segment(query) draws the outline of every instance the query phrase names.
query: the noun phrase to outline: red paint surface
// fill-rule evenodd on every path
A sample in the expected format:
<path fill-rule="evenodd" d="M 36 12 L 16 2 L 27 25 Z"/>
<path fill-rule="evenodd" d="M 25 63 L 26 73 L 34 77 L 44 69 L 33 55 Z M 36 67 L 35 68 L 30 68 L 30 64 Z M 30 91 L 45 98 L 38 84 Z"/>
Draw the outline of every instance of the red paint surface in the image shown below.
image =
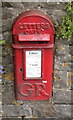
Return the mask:
<path fill-rule="evenodd" d="M 14 23 L 12 32 L 13 36 L 13 43 L 12 47 L 14 48 L 14 54 L 15 78 L 15 91 L 16 99 L 19 100 L 47 100 L 51 97 L 52 93 L 52 81 L 53 63 L 53 54 L 54 38 L 54 34 L 55 34 L 53 25 L 49 18 L 41 12 L 39 11 L 33 10 L 29 10 L 31 11 L 24 12 L 20 14 L 17 18 Z M 41 60 L 42 66 L 42 73 L 41 78 L 37 78 L 31 79 L 26 78 L 26 59 L 25 52 L 29 50 L 41 50 L 42 52 L 42 62 Z"/>

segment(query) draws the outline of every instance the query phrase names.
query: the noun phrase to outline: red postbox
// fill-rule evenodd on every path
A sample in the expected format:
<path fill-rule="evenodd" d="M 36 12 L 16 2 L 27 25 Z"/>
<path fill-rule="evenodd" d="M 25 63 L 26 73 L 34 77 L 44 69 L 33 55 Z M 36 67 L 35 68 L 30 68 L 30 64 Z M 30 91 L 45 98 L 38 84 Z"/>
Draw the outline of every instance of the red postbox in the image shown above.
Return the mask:
<path fill-rule="evenodd" d="M 47 100 L 51 97 L 52 93 L 52 80 L 53 62 L 53 55 L 54 39 L 54 35 L 55 33 L 53 24 L 47 15 L 44 14 L 40 11 L 34 10 L 30 10 L 20 14 L 16 19 L 14 23 L 12 32 L 13 38 L 13 44 L 12 46 L 14 50 L 14 62 L 15 80 L 15 85 L 16 99 L 19 100 Z"/>

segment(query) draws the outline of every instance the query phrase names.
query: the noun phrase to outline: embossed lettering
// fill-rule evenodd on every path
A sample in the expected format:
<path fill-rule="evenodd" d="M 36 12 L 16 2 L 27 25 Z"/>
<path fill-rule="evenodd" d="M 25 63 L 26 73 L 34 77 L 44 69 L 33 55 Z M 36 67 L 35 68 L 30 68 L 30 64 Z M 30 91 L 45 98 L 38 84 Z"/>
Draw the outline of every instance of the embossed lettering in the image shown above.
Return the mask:
<path fill-rule="evenodd" d="M 50 96 L 48 95 L 50 94 L 46 93 L 45 88 L 46 88 L 45 84 L 41 83 L 35 83 L 35 96 L 40 96 L 41 93 L 43 97 L 44 96 Z"/>
<path fill-rule="evenodd" d="M 45 96 L 49 96 L 49 94 L 45 91 L 46 87 L 46 85 L 42 83 L 36 83 L 32 84 L 28 83 L 23 83 L 19 88 L 18 90 L 21 95 L 25 97 L 36 96 L 41 96 L 39 95 Z"/>
<path fill-rule="evenodd" d="M 26 83 L 22 84 L 19 88 L 19 93 L 24 96 L 27 97 L 32 95 L 32 91 L 34 91 L 32 84 L 28 83 Z M 25 89 L 25 87 L 26 87 L 26 88 Z"/>
<path fill-rule="evenodd" d="M 39 34 L 44 32 L 42 31 L 46 31 L 45 30 L 50 28 L 50 27 L 49 23 L 19 23 L 19 28 L 20 30 L 24 29 L 24 33 L 25 32 L 28 34 L 34 34 L 38 33 Z M 28 32 L 27 33 L 27 31 L 28 31 Z"/>

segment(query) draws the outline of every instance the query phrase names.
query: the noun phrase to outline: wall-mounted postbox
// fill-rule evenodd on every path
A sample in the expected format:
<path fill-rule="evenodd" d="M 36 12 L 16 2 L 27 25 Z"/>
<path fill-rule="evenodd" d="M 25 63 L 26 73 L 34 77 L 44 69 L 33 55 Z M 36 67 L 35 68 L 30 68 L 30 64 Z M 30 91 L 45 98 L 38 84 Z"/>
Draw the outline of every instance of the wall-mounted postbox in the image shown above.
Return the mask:
<path fill-rule="evenodd" d="M 50 19 L 46 15 L 39 11 L 35 10 L 32 10 L 21 13 L 18 17 L 17 17 L 14 23 L 12 32 L 13 38 L 13 44 L 12 46 L 14 50 L 14 59 L 15 81 L 15 85 L 16 99 L 19 100 L 47 100 L 51 97 L 52 93 L 52 80 L 53 62 L 53 56 L 54 38 L 54 28 L 53 24 Z"/>

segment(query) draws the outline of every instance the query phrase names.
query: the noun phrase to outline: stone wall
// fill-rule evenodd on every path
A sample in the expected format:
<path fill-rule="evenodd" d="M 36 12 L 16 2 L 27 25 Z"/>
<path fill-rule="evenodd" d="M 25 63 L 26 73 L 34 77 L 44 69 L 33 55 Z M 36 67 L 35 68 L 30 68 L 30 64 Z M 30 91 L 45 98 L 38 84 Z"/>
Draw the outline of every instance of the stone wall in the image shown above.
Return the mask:
<path fill-rule="evenodd" d="M 65 3 L 49 3 L 41 2 L 43 3 L 37 2 L 32 3 L 34 2 L 28 3 L 30 2 L 3 2 L 2 5 L 2 34 L 0 30 L 0 36 L 1 40 L 0 47 L 2 44 L 2 71 L 0 74 L 1 76 L 3 73 L 3 78 L 1 82 L 2 86 L 2 103 L 3 109 L 1 113 L 2 113 L 3 118 L 12 117 L 19 118 L 20 120 L 26 118 L 48 118 L 71 118 L 72 116 L 72 103 L 73 105 L 72 96 L 72 92 L 73 88 L 72 86 L 73 82 L 72 78 L 73 74 L 73 60 L 71 59 L 71 55 L 73 59 L 73 52 L 72 45 L 73 47 L 73 42 L 71 42 L 66 39 L 61 40 L 59 39 L 55 39 L 54 56 L 53 78 L 53 94 L 51 99 L 47 101 L 23 101 L 25 102 L 15 100 L 14 91 L 14 76 L 13 57 L 13 51 L 11 46 L 12 42 L 12 36 L 11 32 L 13 23 L 15 19 L 19 14 L 20 13 L 26 10 L 33 9 L 39 10 L 45 12 L 43 13 L 48 14 L 51 20 L 56 21 L 57 25 L 60 25 L 61 23 L 61 16 L 67 13 L 64 10 Z"/>

